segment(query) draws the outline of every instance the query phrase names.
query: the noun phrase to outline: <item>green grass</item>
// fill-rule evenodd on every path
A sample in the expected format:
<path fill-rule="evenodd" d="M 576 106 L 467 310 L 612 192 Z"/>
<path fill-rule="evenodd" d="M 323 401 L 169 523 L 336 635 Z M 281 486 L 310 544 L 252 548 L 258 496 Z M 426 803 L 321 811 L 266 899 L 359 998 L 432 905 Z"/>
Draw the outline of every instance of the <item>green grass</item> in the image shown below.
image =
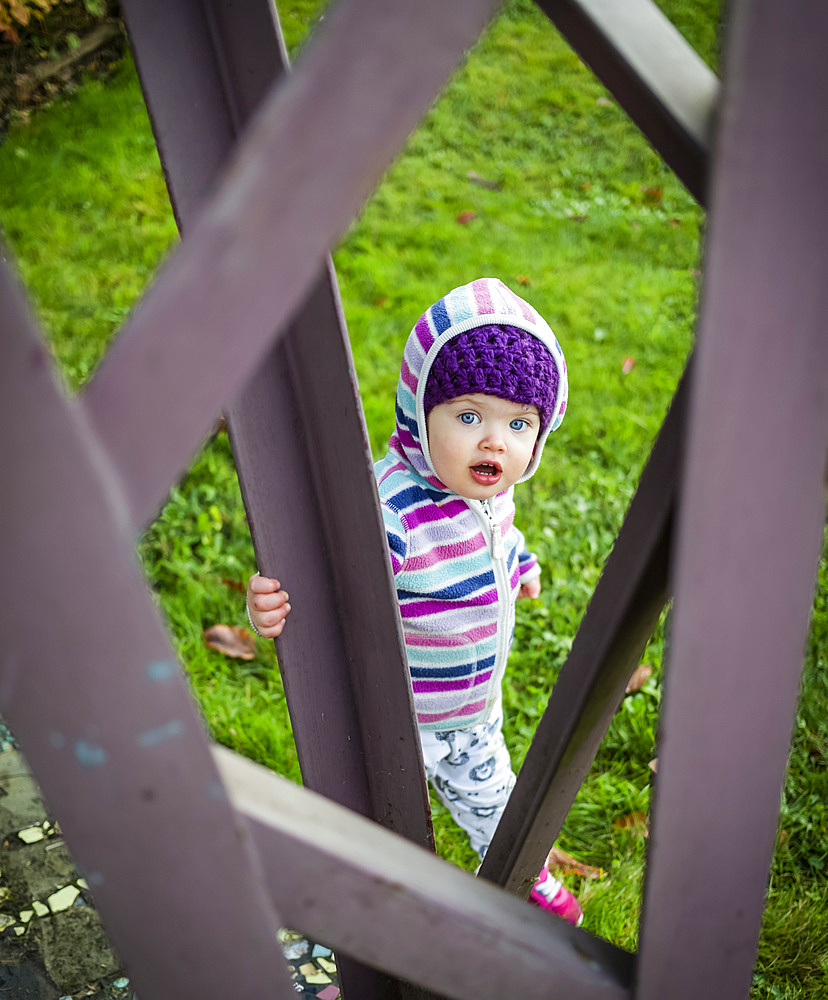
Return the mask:
<path fill-rule="evenodd" d="M 692 343 L 704 214 L 533 4 L 513 0 L 483 36 L 334 252 L 373 451 L 380 455 L 393 425 L 392 403 L 403 343 L 420 311 L 443 292 L 478 275 L 498 275 L 535 304 L 558 333 L 570 363 L 571 403 L 567 418 L 547 447 L 543 468 L 518 493 L 520 523 L 545 568 L 541 600 L 521 603 L 505 692 L 506 734 L 516 767 L 523 758 L 606 558 Z M 90 80 L 76 94 L 13 126 L 0 152 L 0 221 L 70 388 L 80 388 L 177 238 L 133 65 L 126 59 L 106 81 Z M 243 598 L 224 581 L 242 582 L 255 566 L 226 434 L 220 432 L 197 455 L 160 516 L 140 541 L 139 552 L 208 726 L 217 740 L 299 781 L 287 709 L 272 644 L 260 642 L 253 662 L 232 661 L 204 648 L 201 630 L 217 622 L 244 624 Z M 828 861 L 828 774 L 824 720 L 828 703 L 828 569 L 822 560 L 806 657 L 802 696 L 783 797 L 779 837 L 752 997 L 758 1000 L 828 995 L 825 874 Z M 560 846 L 608 873 L 602 881 L 568 880 L 586 903 L 586 927 L 627 948 L 635 948 L 646 840 L 612 825 L 627 813 L 648 810 L 665 643 L 660 625 L 643 658 L 655 668 L 644 689 L 623 702 L 565 825 Z M 717 64 L 718 2 L 665 0 L 662 5 L 713 67 Z M 322 5 L 294 0 L 279 5 L 290 46 L 298 52 Z M 477 860 L 438 804 L 434 807 L 440 853 L 469 869 Z M 711 853 L 698 867 L 716 890 L 716 829 L 710 829 Z M 621 370 L 628 356 L 636 362 L 629 374 Z"/>

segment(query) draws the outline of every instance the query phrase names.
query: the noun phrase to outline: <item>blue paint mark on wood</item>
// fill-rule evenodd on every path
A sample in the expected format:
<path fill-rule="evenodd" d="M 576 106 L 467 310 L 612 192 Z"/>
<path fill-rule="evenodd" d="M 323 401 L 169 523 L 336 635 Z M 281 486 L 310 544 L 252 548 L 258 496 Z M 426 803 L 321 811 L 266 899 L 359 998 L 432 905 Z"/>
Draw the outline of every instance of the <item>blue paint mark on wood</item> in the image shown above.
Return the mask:
<path fill-rule="evenodd" d="M 137 738 L 138 745 L 143 748 L 151 748 L 171 738 L 181 735 L 184 730 L 184 724 L 179 720 L 171 720 L 171 721 L 157 728 L 140 733 Z"/>
<path fill-rule="evenodd" d="M 214 780 L 210 782 L 208 789 L 210 798 L 223 800 L 227 797 L 225 788 L 221 781 Z"/>
<path fill-rule="evenodd" d="M 159 661 L 154 661 L 149 663 L 146 669 L 146 673 L 149 680 L 156 682 L 164 681 L 172 678 L 176 672 L 176 664 L 172 661 L 163 660 Z"/>
<path fill-rule="evenodd" d="M 103 766 L 107 760 L 107 754 L 103 747 L 80 740 L 76 740 L 74 746 L 75 755 L 78 761 L 83 767 L 90 768 Z"/>

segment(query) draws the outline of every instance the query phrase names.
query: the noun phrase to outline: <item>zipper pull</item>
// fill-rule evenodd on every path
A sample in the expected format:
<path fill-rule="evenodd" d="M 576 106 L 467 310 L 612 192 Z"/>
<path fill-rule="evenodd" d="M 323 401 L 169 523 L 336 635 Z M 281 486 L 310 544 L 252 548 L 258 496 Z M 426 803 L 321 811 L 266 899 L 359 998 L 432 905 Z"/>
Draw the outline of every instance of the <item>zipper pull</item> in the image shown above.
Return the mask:
<path fill-rule="evenodd" d="M 489 522 L 492 540 L 492 557 L 495 559 L 503 559 L 505 555 L 505 551 L 503 543 L 502 531 L 500 523 L 495 519 L 487 499 L 481 502 L 483 510 Z"/>

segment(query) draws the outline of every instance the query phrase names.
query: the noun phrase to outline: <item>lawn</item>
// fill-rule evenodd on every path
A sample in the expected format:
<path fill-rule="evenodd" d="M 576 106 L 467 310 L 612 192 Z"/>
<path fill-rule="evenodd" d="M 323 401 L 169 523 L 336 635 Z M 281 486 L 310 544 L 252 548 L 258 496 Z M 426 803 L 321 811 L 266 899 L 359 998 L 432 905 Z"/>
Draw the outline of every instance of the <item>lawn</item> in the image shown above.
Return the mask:
<path fill-rule="evenodd" d="M 567 354 L 571 387 L 568 416 L 547 447 L 543 468 L 518 493 L 518 520 L 545 569 L 541 599 L 519 604 L 515 645 L 505 686 L 506 734 L 516 767 L 520 764 L 604 563 L 692 344 L 705 216 L 601 86 L 529 1 L 512 0 L 486 32 L 352 225 L 334 255 L 373 452 L 381 455 L 393 424 L 393 399 L 403 342 L 420 312 L 445 290 L 479 275 L 497 275 L 545 314 Z M 74 93 L 33 114 L 18 116 L 0 150 L 0 221 L 70 390 L 81 388 L 177 238 L 134 67 L 128 58 Z M 202 630 L 215 623 L 245 624 L 243 599 L 234 587 L 256 568 L 227 438 L 221 431 L 201 450 L 140 542 L 139 553 L 214 738 L 298 781 L 300 776 L 273 645 L 261 640 L 252 661 L 230 660 L 204 646 Z M 782 804 L 780 832 L 752 996 L 758 999 L 828 995 L 828 940 L 825 885 L 828 845 L 825 715 L 828 635 L 828 564 L 822 560 L 805 662 L 803 690 Z M 642 659 L 654 669 L 643 689 L 625 699 L 565 825 L 559 846 L 606 873 L 602 880 L 569 880 L 585 904 L 585 927 L 624 947 L 635 948 L 646 840 L 618 822 L 649 807 L 665 640 L 660 626 Z M 662 6 L 713 67 L 718 64 L 718 0 L 664 0 Z M 288 43 L 297 54 L 322 5 L 296 0 L 279 4 Z M 469 869 L 477 862 L 440 807 L 434 806 L 439 852 Z M 715 906 L 716 829 L 710 828 L 710 854 L 698 860 L 698 877 L 709 879 Z"/>

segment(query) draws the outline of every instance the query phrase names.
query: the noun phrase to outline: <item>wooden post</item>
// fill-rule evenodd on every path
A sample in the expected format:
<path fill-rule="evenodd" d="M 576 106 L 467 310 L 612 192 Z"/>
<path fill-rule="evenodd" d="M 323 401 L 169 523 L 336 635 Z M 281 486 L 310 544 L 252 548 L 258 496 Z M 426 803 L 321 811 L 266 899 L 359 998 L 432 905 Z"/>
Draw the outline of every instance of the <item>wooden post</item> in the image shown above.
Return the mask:
<path fill-rule="evenodd" d="M 746 0 L 736 7 L 726 59 L 725 101 L 715 169 L 705 283 L 678 528 L 673 629 L 664 701 L 658 783 L 652 827 L 636 997 L 640 1000 L 693 1000 L 701 996 L 740 1000 L 748 995 L 762 916 L 825 515 L 825 476 L 828 435 L 828 339 L 825 334 L 827 253 L 824 226 L 828 213 L 828 116 L 824 99 L 828 78 L 823 42 L 828 33 L 828 8 L 799 0 L 781 7 L 771 0 Z M 701 861 L 714 843 L 715 871 Z"/>

